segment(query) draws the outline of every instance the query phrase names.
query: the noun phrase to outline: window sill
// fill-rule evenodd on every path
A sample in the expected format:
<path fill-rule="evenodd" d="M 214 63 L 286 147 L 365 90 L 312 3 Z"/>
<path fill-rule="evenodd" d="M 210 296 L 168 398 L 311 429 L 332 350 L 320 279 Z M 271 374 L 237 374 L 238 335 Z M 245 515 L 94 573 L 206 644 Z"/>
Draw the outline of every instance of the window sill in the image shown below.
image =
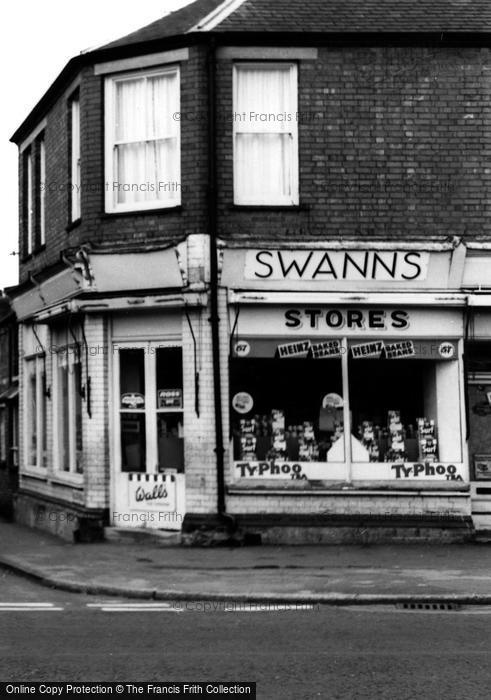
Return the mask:
<path fill-rule="evenodd" d="M 57 472 L 56 475 L 50 478 L 50 482 L 54 484 L 76 488 L 80 489 L 84 489 L 84 480 L 83 475 L 76 475 L 68 473 L 63 473 Z"/>
<path fill-rule="evenodd" d="M 46 468 L 37 468 L 30 466 L 32 467 L 27 467 L 19 473 L 19 477 L 26 477 L 40 480 L 47 481 L 48 476 Z"/>
<path fill-rule="evenodd" d="M 102 219 L 111 219 L 120 217 L 137 216 L 161 215 L 171 213 L 180 213 L 184 207 L 180 204 L 175 206 L 149 209 L 137 209 L 126 211 L 122 211 L 104 212 L 101 216 Z"/>
<path fill-rule="evenodd" d="M 265 210 L 268 211 L 309 211 L 310 207 L 305 204 L 292 205 L 256 204 L 231 204 L 229 207 L 230 210 L 247 211 Z"/>
<path fill-rule="evenodd" d="M 65 230 L 68 233 L 80 226 L 80 225 L 82 221 L 81 217 L 80 217 L 75 220 L 68 223 Z"/>
<path fill-rule="evenodd" d="M 29 254 L 20 259 L 22 263 L 24 263 L 29 261 L 42 252 L 46 249 L 46 245 L 44 243 L 43 245 L 38 247 Z"/>

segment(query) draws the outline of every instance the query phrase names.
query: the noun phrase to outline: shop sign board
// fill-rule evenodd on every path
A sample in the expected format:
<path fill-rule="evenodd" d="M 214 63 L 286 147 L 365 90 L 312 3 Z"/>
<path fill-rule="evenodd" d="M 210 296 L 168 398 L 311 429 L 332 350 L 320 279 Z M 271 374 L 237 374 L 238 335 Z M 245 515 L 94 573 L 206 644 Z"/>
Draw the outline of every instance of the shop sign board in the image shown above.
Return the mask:
<path fill-rule="evenodd" d="M 380 357 L 383 351 L 385 346 L 383 341 L 373 341 L 368 343 L 352 345 L 351 348 L 351 355 L 353 359 L 364 358 L 375 358 Z"/>
<path fill-rule="evenodd" d="M 311 348 L 311 353 L 313 358 L 316 359 L 328 357 L 339 357 L 342 353 L 343 348 L 339 339 L 334 339 L 315 343 L 312 343 Z"/>
<path fill-rule="evenodd" d="M 391 343 L 386 344 L 384 350 L 386 359 L 390 359 L 413 357 L 416 353 L 413 341 L 409 340 Z"/>
<path fill-rule="evenodd" d="M 354 337 L 359 344 L 365 342 L 364 337 L 375 340 L 381 340 L 385 337 L 395 340 L 401 337 L 422 338 L 434 338 L 436 329 L 441 340 L 463 337 L 463 312 L 457 309 L 427 308 L 422 309 L 373 305 L 368 306 L 358 305 L 313 305 L 291 306 L 259 305 L 243 305 L 237 317 L 235 309 L 230 306 L 230 327 L 235 329 L 236 336 L 244 343 L 240 353 L 244 356 L 250 354 L 250 349 L 244 341 L 250 336 L 263 337 L 285 337 L 283 343 L 292 342 L 295 335 L 299 341 L 318 336 L 320 340 L 338 337 Z"/>
<path fill-rule="evenodd" d="M 464 481 L 464 468 L 462 464 L 456 463 L 418 463 L 391 463 L 353 463 L 352 478 L 362 480 L 395 480 L 406 481 L 419 480 Z M 271 460 L 259 461 L 251 461 L 243 460 L 234 462 L 235 478 L 244 479 L 309 480 L 328 480 L 339 477 L 337 469 L 335 478 L 332 472 L 334 465 L 328 462 L 296 462 Z"/>
<path fill-rule="evenodd" d="M 349 339 L 348 344 L 351 357 L 357 360 L 381 358 L 391 360 L 407 358 L 441 361 L 457 360 L 457 341 L 453 340 L 433 339 L 408 339 L 403 341 L 375 339 L 361 344 Z M 348 351 L 339 338 L 331 338 L 320 341 L 308 339 L 290 343 L 282 343 L 276 338 L 255 338 L 249 337 L 237 339 L 232 345 L 233 355 L 238 358 L 245 357 L 240 348 L 247 346 L 248 350 L 247 357 L 274 357 L 281 359 L 310 357 L 315 359 L 332 358 L 340 357 Z"/>
<path fill-rule="evenodd" d="M 364 281 L 369 280 L 425 280 L 428 272 L 429 253 L 413 251 L 379 251 L 371 250 L 361 251 L 307 250 L 251 250 L 246 252 L 244 276 L 248 279 L 257 279 L 276 280 L 287 279 Z"/>
<path fill-rule="evenodd" d="M 139 480 L 137 474 L 129 474 L 127 481 L 127 502 L 126 506 L 128 510 L 135 510 L 159 509 L 163 511 L 174 510 L 176 505 L 176 476 L 165 474 L 148 475 L 143 474 Z"/>
<path fill-rule="evenodd" d="M 264 288 L 318 290 L 347 289 L 361 289 L 448 288 L 451 251 L 398 250 L 380 250 L 368 247 L 355 250 L 313 249 L 225 249 L 221 284 L 233 288 Z"/>

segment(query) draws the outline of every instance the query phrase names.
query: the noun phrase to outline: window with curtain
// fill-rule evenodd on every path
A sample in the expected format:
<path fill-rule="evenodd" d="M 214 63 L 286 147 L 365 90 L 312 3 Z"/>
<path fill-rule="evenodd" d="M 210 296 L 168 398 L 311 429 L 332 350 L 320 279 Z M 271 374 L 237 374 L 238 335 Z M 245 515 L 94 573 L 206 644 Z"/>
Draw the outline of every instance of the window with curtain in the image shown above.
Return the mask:
<path fill-rule="evenodd" d="M 298 170 L 297 65 L 292 63 L 239 63 L 234 66 L 234 203 L 246 205 L 297 205 L 299 200 Z"/>
<path fill-rule="evenodd" d="M 179 110 L 179 68 L 174 66 L 145 73 L 133 73 L 106 79 L 106 207 L 108 211 L 121 211 L 178 206 L 181 201 L 180 165 L 180 127 L 175 115 Z"/>
<path fill-rule="evenodd" d="M 45 245 L 46 241 L 45 216 L 45 199 L 46 177 L 46 155 L 44 134 L 39 137 L 38 143 L 39 155 L 39 196 L 38 219 L 37 225 L 38 233 L 38 242 L 40 246 Z"/>
<path fill-rule="evenodd" d="M 33 186 L 33 156 L 31 147 L 23 153 L 24 181 L 24 224 L 25 238 L 26 254 L 29 255 L 33 252 L 34 246 L 34 209 Z"/>

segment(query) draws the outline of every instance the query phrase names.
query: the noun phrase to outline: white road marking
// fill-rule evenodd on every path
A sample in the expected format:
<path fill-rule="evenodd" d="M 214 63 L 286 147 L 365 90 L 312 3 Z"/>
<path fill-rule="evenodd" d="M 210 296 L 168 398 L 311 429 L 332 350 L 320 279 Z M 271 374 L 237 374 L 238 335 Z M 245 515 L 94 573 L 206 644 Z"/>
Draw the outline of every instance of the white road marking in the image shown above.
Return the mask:
<path fill-rule="evenodd" d="M 143 612 L 147 611 L 158 612 L 183 612 L 179 609 L 177 609 L 170 604 L 165 602 L 157 603 L 128 603 L 121 602 L 117 603 L 101 603 L 87 604 L 87 607 L 98 609 L 105 612 Z"/>
<path fill-rule="evenodd" d="M 29 607 L 45 607 L 49 608 L 53 607 L 54 603 L 32 602 L 22 602 L 18 601 L 16 602 L 0 602 L 0 607 L 18 606 Z"/>
<path fill-rule="evenodd" d="M 24 603 L 0 603 L 0 613 L 5 612 L 44 612 L 63 611 L 64 607 L 58 607 L 51 603 Z"/>

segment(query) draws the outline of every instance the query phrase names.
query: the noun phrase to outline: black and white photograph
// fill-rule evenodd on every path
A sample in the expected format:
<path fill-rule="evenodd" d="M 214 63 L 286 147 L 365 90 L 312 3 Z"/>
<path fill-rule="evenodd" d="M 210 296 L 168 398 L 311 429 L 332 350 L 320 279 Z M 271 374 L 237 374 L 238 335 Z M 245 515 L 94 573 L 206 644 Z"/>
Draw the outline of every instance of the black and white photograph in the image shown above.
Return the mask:
<path fill-rule="evenodd" d="M 3 227 L 0 239 L 0 697 L 15 700 L 94 698 L 242 698 L 273 700 L 489 700 L 491 684 L 491 0 L 87 0 L 83 3 L 19 0 L 3 7 L 0 185 Z"/>

